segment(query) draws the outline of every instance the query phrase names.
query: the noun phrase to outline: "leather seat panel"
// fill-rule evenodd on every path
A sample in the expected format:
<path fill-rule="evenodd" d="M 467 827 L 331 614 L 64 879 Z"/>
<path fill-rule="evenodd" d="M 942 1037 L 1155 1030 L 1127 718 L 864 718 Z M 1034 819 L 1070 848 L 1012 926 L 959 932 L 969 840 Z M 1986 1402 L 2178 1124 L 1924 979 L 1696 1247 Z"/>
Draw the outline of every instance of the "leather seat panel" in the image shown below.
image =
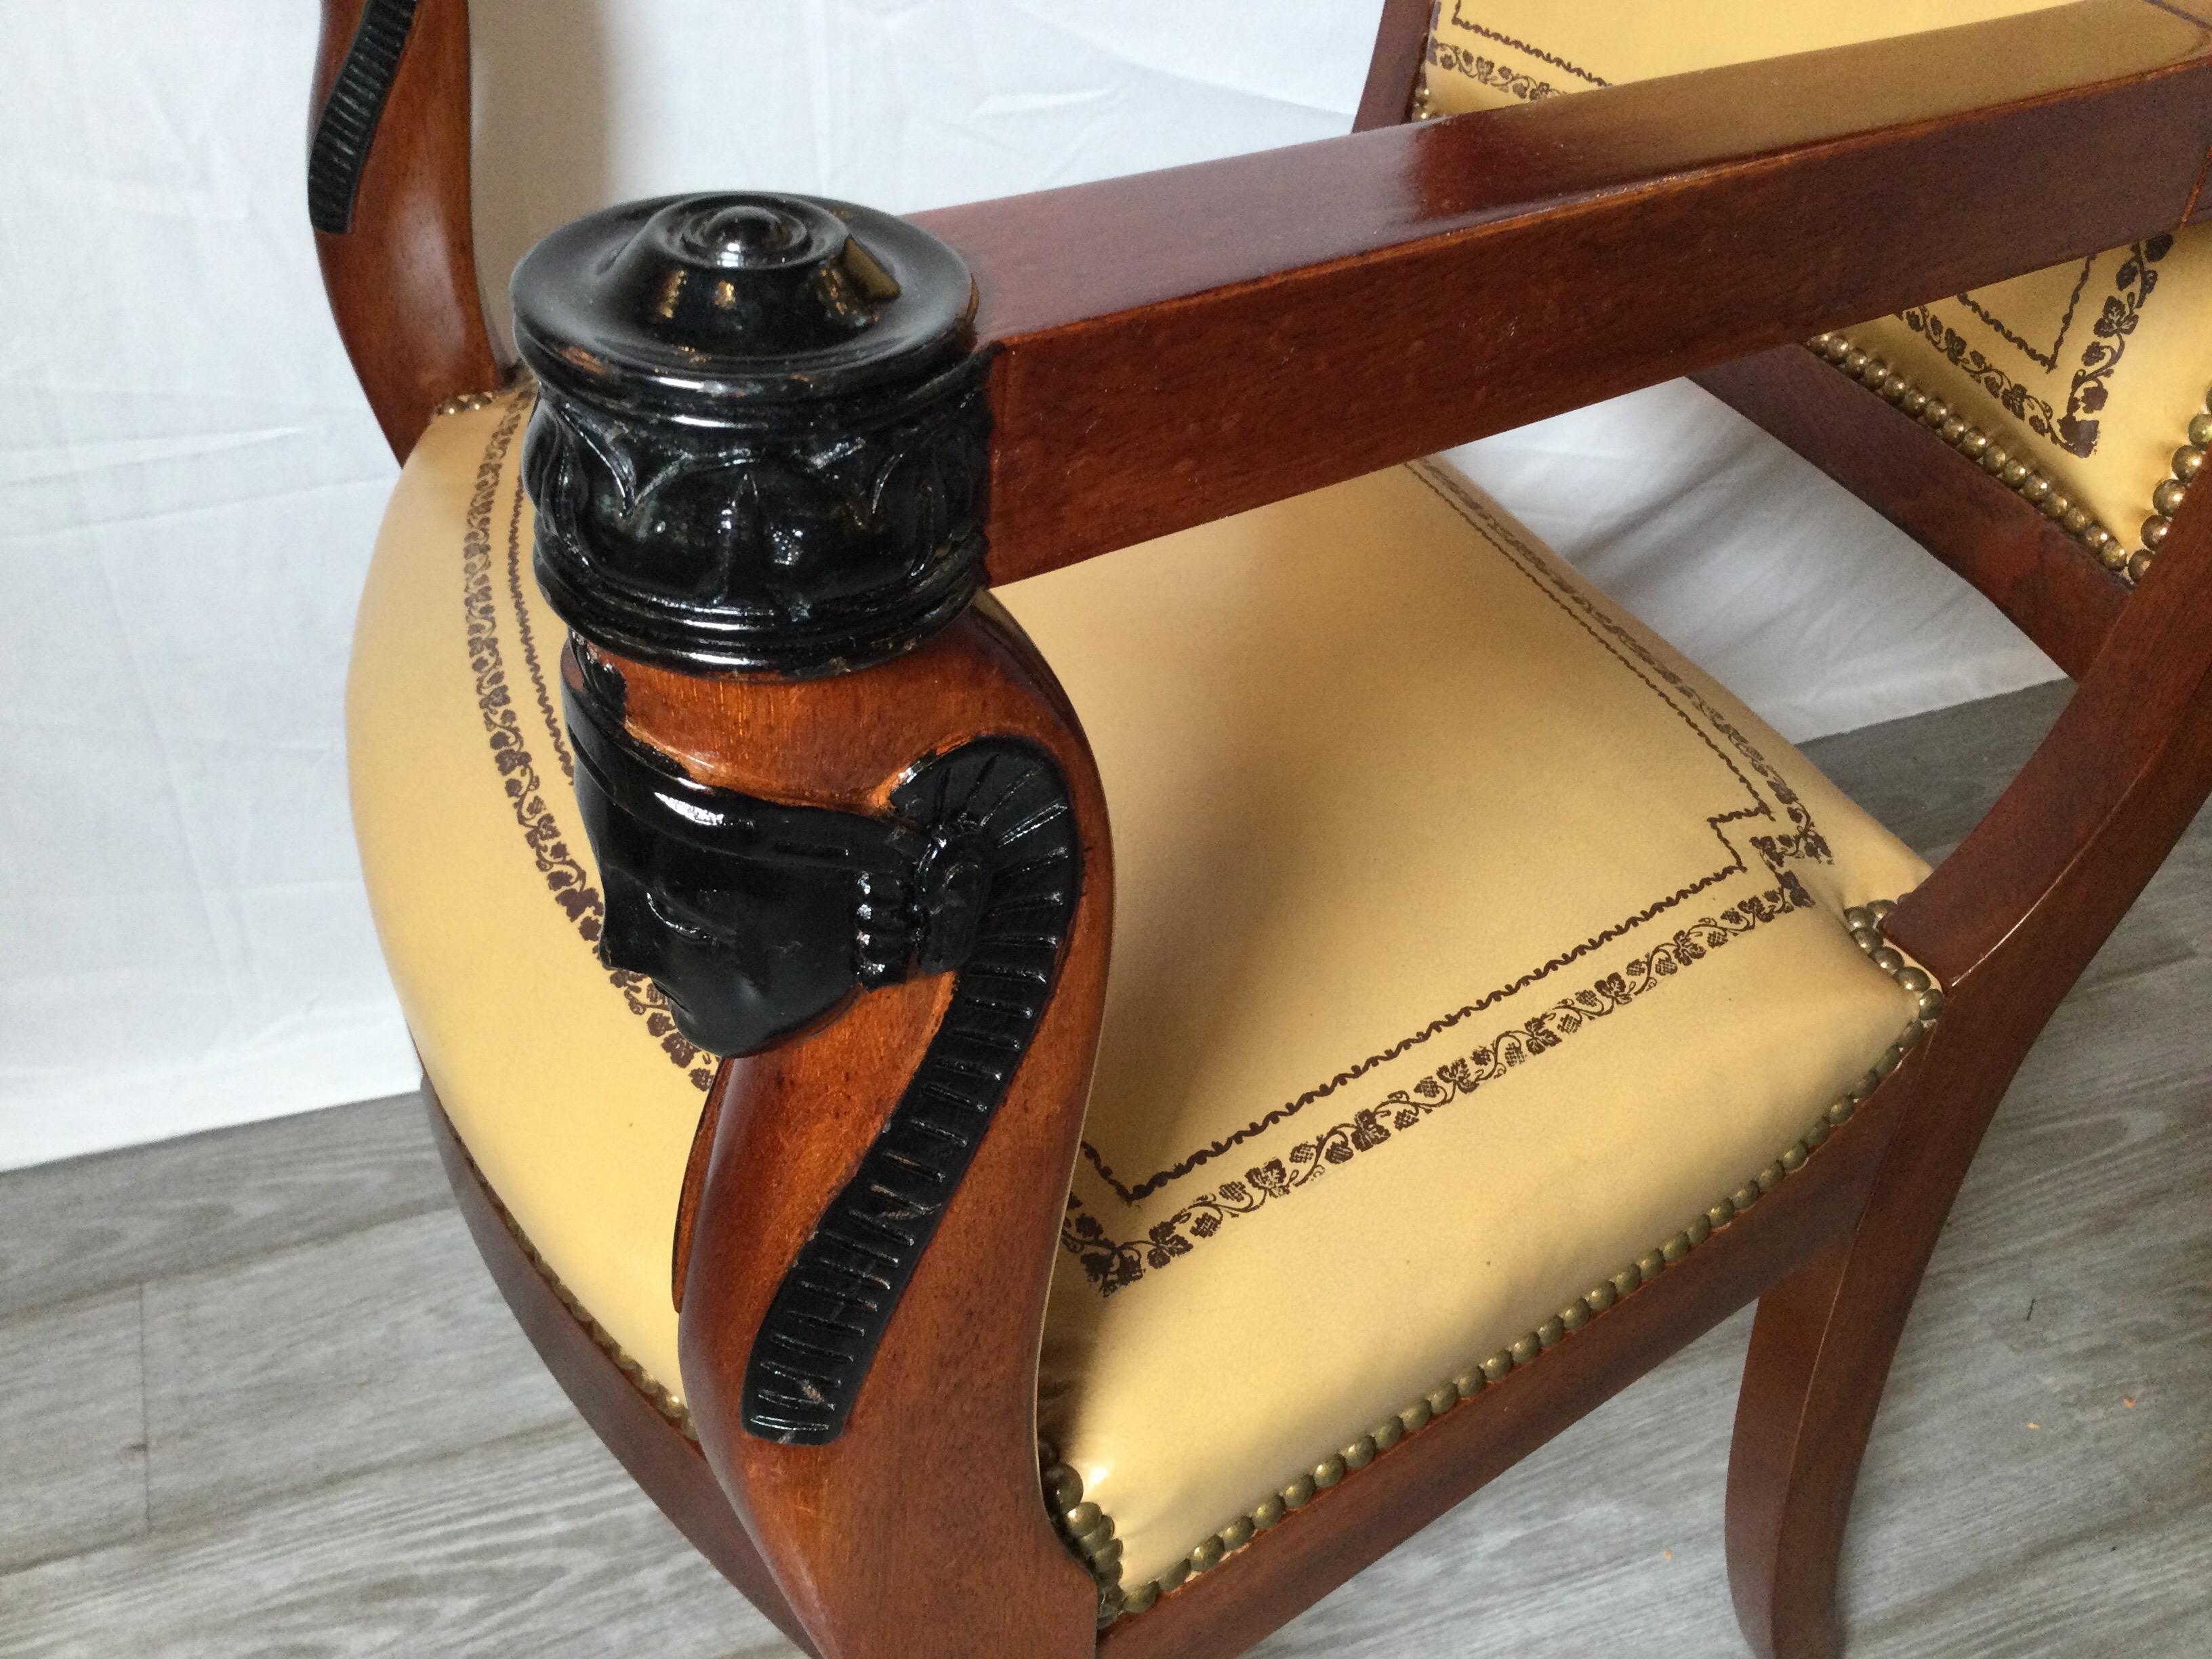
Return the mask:
<path fill-rule="evenodd" d="M 1456 475 L 1431 465 L 1389 471 L 1017 585 L 1001 593 L 1058 672 L 1097 748 L 1113 820 L 1119 878 L 1115 951 L 1101 1058 L 1048 1326 L 1042 1425 L 1119 1527 L 1127 1585 L 1142 1584 L 1383 1413 L 1516 1336 L 1680 1227 L 1767 1163 L 1895 1038 L 1913 1000 L 1850 939 L 1844 909 L 1912 886 L 1924 868 L 1724 691 L 1613 608 Z M 562 630 L 530 579 L 531 512 L 515 477 L 527 392 L 434 422 L 396 489 L 363 600 L 348 702 L 356 820 L 379 929 L 427 1070 L 470 1152 L 545 1261 L 654 1381 L 678 1389 L 669 1277 L 674 1213 L 713 1063 L 677 1038 L 650 988 L 599 965 L 597 875 L 575 812 L 553 677 Z"/>

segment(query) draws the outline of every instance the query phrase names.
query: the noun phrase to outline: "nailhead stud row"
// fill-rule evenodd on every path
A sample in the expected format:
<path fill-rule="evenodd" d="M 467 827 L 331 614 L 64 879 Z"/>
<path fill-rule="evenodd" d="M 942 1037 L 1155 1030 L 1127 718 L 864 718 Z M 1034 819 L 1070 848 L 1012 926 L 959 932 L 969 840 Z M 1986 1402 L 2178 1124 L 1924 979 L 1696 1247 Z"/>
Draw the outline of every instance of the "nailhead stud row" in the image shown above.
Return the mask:
<path fill-rule="evenodd" d="M 1097 1504 L 1085 1500 L 1081 1476 L 1048 1447 L 1041 1447 L 1045 1490 L 1060 1532 L 1098 1580 L 1100 1627 L 1126 1614 L 1139 1614 L 1197 1575 L 1211 1570 L 1256 1536 L 1486 1388 L 1504 1379 L 1672 1267 L 1778 1188 L 1856 1112 L 1924 1037 L 1944 1008 L 1943 993 L 1924 970 L 1908 963 L 1881 935 L 1881 921 L 1896 906 L 1880 899 L 1844 911 L 1844 921 L 1863 951 L 1916 998 L 1914 1016 L 1864 1074 L 1820 1113 L 1780 1154 L 1677 1232 L 1498 1351 L 1461 1370 L 1382 1419 L 1191 1550 L 1183 1559 L 1153 1580 L 1131 1589 L 1121 1585 L 1122 1541 L 1115 1535 L 1113 1521 Z"/>
<path fill-rule="evenodd" d="M 2187 428 L 2186 442 L 2173 453 L 2170 476 L 2154 491 L 2152 514 L 2145 520 L 2141 530 L 2145 550 L 2135 556 L 2142 568 L 2133 572 L 2137 578 L 2148 569 L 2172 530 L 2173 517 L 2178 514 L 2191 484 L 2205 466 L 2208 451 L 2212 449 L 2212 393 L 2208 393 L 2204 409 L 2193 416 Z"/>
<path fill-rule="evenodd" d="M 2153 566 L 2191 485 L 2203 470 L 2212 447 L 2212 392 L 2188 425 L 2185 442 L 2173 453 L 2170 476 L 2153 490 L 2152 512 L 2141 526 L 2141 547 L 2133 551 L 2058 489 L 2054 482 L 1955 413 L 1951 407 L 1839 333 L 1829 333 L 1806 342 L 1808 349 L 1925 424 L 2057 521 L 2130 586 L 2140 581 Z"/>
<path fill-rule="evenodd" d="M 2013 455 L 1990 436 L 1880 358 L 1853 345 L 1844 335 L 1822 334 L 1806 343 L 1808 349 L 1922 422 L 2060 525 L 2125 581 L 2137 580 L 2130 566 L 2142 555 L 2131 556 L 2122 541 L 2025 459 Z"/>
<path fill-rule="evenodd" d="M 434 416 L 444 416 L 487 408 L 496 401 L 502 392 L 493 392 L 460 394 L 443 400 L 432 410 Z"/>

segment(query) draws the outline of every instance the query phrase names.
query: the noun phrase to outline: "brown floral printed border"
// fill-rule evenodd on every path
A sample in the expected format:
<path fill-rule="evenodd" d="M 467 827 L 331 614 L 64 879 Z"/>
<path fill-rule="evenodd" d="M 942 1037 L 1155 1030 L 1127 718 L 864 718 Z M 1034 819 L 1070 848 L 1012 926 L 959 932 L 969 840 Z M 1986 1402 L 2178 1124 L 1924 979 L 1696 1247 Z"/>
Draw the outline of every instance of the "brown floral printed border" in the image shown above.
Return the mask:
<path fill-rule="evenodd" d="M 1454 0 L 1449 22 L 1452 27 L 1471 33 L 1564 71 L 1593 88 L 1607 88 L 1613 83 L 1562 57 L 1482 24 L 1465 19 L 1462 12 L 1462 0 Z M 1432 24 L 1431 46 L 1439 46 L 1439 26 Z M 1547 88 L 1547 95 L 1556 95 L 1558 89 L 1540 82 Z M 1432 53 L 1431 61 L 1437 61 Z"/>
<path fill-rule="evenodd" d="M 1471 50 L 1431 38 L 1427 61 L 1443 70 L 1455 73 L 1525 102 L 1533 103 L 1561 95 L 1561 89 L 1552 82 L 1509 67 Z"/>
<path fill-rule="evenodd" d="M 1137 1239 L 1115 1239 L 1073 1193 L 1067 1201 L 1060 1240 L 1102 1296 L 1109 1297 L 1152 1272 L 1164 1269 L 1237 1218 L 1250 1214 L 1414 1128 L 1433 1114 L 1556 1049 L 1590 1024 L 1623 1009 L 1738 939 L 1793 910 L 1815 908 L 1815 902 L 1794 877 L 1784 872 L 1781 886 L 1698 920 L 1628 963 L 1431 1073 L 1292 1147 L 1285 1158 L 1269 1158 L 1187 1203 Z"/>
<path fill-rule="evenodd" d="M 562 776 L 574 787 L 574 765 L 562 720 L 553 702 L 549 682 L 538 651 L 526 597 L 524 560 L 520 531 L 525 490 L 515 489 L 508 526 L 506 564 L 506 584 L 515 621 L 515 630 L 541 721 Z M 535 583 L 534 573 L 527 579 Z"/>
<path fill-rule="evenodd" d="M 2131 245 L 2114 276 L 2114 292 L 2106 296 L 2071 382 L 2064 414 L 2012 378 L 1927 306 L 1907 308 L 1900 319 L 1936 348 L 1954 368 L 1977 383 L 2029 432 L 2081 459 L 2093 457 L 2100 437 L 2101 413 L 2110 398 L 2110 383 L 2159 279 L 2155 266 L 2172 247 L 2173 236 L 2163 234 Z"/>
<path fill-rule="evenodd" d="M 2058 359 L 2093 271 L 2097 255 L 2085 258 L 2059 326 L 2054 343 L 2048 353 L 2041 351 L 1985 307 L 1971 291 L 1957 295 L 1958 301 L 2004 339 L 2045 370 L 2056 373 Z"/>
<path fill-rule="evenodd" d="M 604 900 L 566 843 L 515 713 L 499 636 L 492 579 L 492 514 L 514 438 L 532 401 L 527 393 L 516 394 L 488 439 L 465 514 L 461 566 L 466 643 L 477 704 L 494 761 L 514 817 L 547 887 L 586 945 L 595 946 L 604 924 Z M 615 969 L 608 976 L 632 1012 L 641 1018 L 664 1052 L 702 1092 L 711 1089 L 716 1069 L 713 1060 L 682 1037 L 656 988 L 636 974 Z M 565 777 L 573 780 L 573 763 L 558 730 L 550 696 L 521 605 L 521 490 L 518 485 L 507 529 L 508 585 L 515 599 L 526 664 L 541 711 L 556 732 L 553 744 Z"/>
<path fill-rule="evenodd" d="M 1416 465 L 1413 473 L 1471 526 L 1549 601 L 1560 609 L 1668 708 L 1735 777 L 1753 805 L 1707 819 L 1730 861 L 1644 906 L 1597 933 L 1261 1115 L 1252 1122 L 1133 1184 L 1125 1183 L 1088 1138 L 1080 1145 L 1083 1157 L 1124 1202 L 1133 1205 L 1410 1050 L 1607 945 L 1749 866 L 1721 826 L 1762 817 L 1773 822 L 1775 810 L 1705 727 L 1721 733 L 1735 752 L 1765 783 L 1793 826 L 1790 833 L 1747 837 L 1771 874 L 1790 886 L 1796 881 L 1783 867 L 1791 859 L 1831 863 L 1832 849 L 1798 795 L 1749 739 L 1681 676 L 1575 587 L 1553 580 L 1532 548 L 1483 504 L 1440 472 Z M 1675 697 L 1694 708 L 1705 727 L 1683 712 Z M 1665 681 L 1673 696 L 1653 683 L 1652 674 Z"/>

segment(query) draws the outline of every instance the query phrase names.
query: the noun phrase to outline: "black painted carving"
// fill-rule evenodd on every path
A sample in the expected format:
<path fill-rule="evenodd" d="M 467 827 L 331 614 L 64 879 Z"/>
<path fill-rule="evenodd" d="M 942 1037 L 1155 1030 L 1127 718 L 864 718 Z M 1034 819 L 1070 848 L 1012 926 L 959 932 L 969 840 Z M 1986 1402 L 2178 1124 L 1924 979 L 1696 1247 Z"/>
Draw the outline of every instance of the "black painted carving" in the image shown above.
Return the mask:
<path fill-rule="evenodd" d="M 524 457 L 524 478 L 537 507 L 537 572 L 551 603 L 580 635 L 617 653 L 680 669 L 812 675 L 842 672 L 899 654 L 951 619 L 983 585 L 983 509 L 989 418 L 972 330 L 975 285 L 958 254 L 915 226 L 864 208 L 788 195 L 716 195 L 635 203 L 586 217 L 547 237 L 518 266 L 514 283 L 518 348 L 541 382 Z"/>
<path fill-rule="evenodd" d="M 740 1410 L 748 1432 L 787 1443 L 823 1444 L 837 1438 L 896 1304 L 1033 1038 L 1054 987 L 1081 887 L 1082 853 L 1066 782 L 1048 754 L 1024 740 L 983 738 L 921 763 L 892 793 L 890 818 L 772 803 L 699 784 L 622 731 L 619 681 L 584 653 L 568 694 L 579 799 L 606 889 L 603 959 L 654 977 L 686 1037 L 718 1054 L 752 1053 L 822 1019 L 859 989 L 949 969 L 956 977 L 946 1012 L 912 1079 L 854 1176 L 830 1203 L 780 1285 L 750 1352 Z"/>
<path fill-rule="evenodd" d="M 308 157 L 308 199 L 311 223 L 316 230 L 334 234 L 347 234 L 362 174 L 414 21 L 417 0 L 367 0 L 351 42 L 318 119 Z"/>
<path fill-rule="evenodd" d="M 925 764 L 894 796 L 895 807 L 927 830 L 932 851 L 922 878 L 925 892 L 943 896 L 962 889 L 968 920 L 945 937 L 947 947 L 973 932 L 965 956 L 952 963 L 955 985 L 940 1026 L 884 1126 L 787 1270 L 753 1343 L 743 1390 L 741 1419 L 749 1433 L 792 1444 L 825 1444 L 840 1435 L 891 1316 L 1034 1038 L 1054 984 L 1081 884 L 1081 850 L 1066 782 L 1046 753 L 1025 743 L 988 738 Z M 941 917 L 926 898 L 933 937 Z M 971 887 L 957 876 L 963 868 L 979 872 Z"/>
<path fill-rule="evenodd" d="M 684 1038 L 716 1055 L 754 1053 L 813 1024 L 862 988 L 905 977 L 912 963 L 908 896 L 920 849 L 906 824 L 848 813 L 781 805 L 700 785 L 621 730 L 618 680 L 583 655 L 584 687 L 567 687 L 568 721 L 579 762 L 574 779 L 580 811 L 599 865 L 606 913 L 599 949 L 606 965 L 652 976 Z"/>

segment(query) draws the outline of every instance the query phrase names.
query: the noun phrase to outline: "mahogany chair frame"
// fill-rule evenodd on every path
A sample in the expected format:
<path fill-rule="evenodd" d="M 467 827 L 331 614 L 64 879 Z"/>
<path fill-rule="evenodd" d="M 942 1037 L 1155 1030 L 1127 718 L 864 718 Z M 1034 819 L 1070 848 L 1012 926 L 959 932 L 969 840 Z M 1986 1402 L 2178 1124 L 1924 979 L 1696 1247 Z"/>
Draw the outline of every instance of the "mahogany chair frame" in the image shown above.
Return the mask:
<path fill-rule="evenodd" d="M 509 1304 L 579 1408 L 690 1540 L 798 1644 L 816 1654 L 1226 1655 L 1243 1650 L 1741 1306 L 1758 1301 L 1728 1480 L 1728 1562 L 1741 1624 L 1760 1656 L 1837 1654 L 1836 1568 L 1854 1480 L 1917 1285 L 1978 1144 L 2031 1042 L 2212 790 L 2212 491 L 2190 494 L 2136 592 L 2024 499 L 1797 343 L 1873 315 L 2199 221 L 2212 137 L 2212 0 L 2092 0 L 2022 17 L 1443 121 L 1406 123 L 1429 18 L 1427 0 L 1388 0 L 1355 134 L 1338 140 L 919 216 L 975 270 L 989 366 L 988 574 L 1009 581 L 1686 373 L 1869 502 L 1993 599 L 2079 686 L 2047 739 L 1975 831 L 1884 923 L 1888 939 L 1938 977 L 1948 1001 L 1930 1035 L 1786 1186 L 1587 1326 L 1287 1516 L 1224 1567 L 1095 1632 L 1091 1580 L 1052 1529 L 1034 1455 L 1036 1355 L 1049 1264 L 1097 1034 L 1110 872 L 1094 771 L 1049 677 L 989 602 L 884 672 L 792 684 L 623 665 L 640 729 L 704 777 L 782 799 L 867 804 L 902 763 L 951 737 L 1015 726 L 1054 753 L 1073 781 L 1092 873 L 1047 1021 L 891 1328 L 850 1434 L 830 1447 L 772 1446 L 739 1427 L 737 1374 L 769 1291 L 823 1198 L 888 1109 L 860 1080 L 904 1063 L 943 1006 L 933 980 L 875 993 L 824 1032 L 722 1072 L 686 1204 L 681 1346 L 695 1440 L 641 1392 L 511 1225 L 439 1111 L 432 1115 L 464 1212 Z M 466 0 L 419 0 L 381 114 L 366 121 L 345 228 L 317 234 L 338 327 L 394 451 L 404 458 L 441 400 L 499 385 L 470 241 Z M 325 0 L 316 112 L 380 0 Z M 843 1087 L 853 1109 L 810 1115 L 792 1107 Z"/>

